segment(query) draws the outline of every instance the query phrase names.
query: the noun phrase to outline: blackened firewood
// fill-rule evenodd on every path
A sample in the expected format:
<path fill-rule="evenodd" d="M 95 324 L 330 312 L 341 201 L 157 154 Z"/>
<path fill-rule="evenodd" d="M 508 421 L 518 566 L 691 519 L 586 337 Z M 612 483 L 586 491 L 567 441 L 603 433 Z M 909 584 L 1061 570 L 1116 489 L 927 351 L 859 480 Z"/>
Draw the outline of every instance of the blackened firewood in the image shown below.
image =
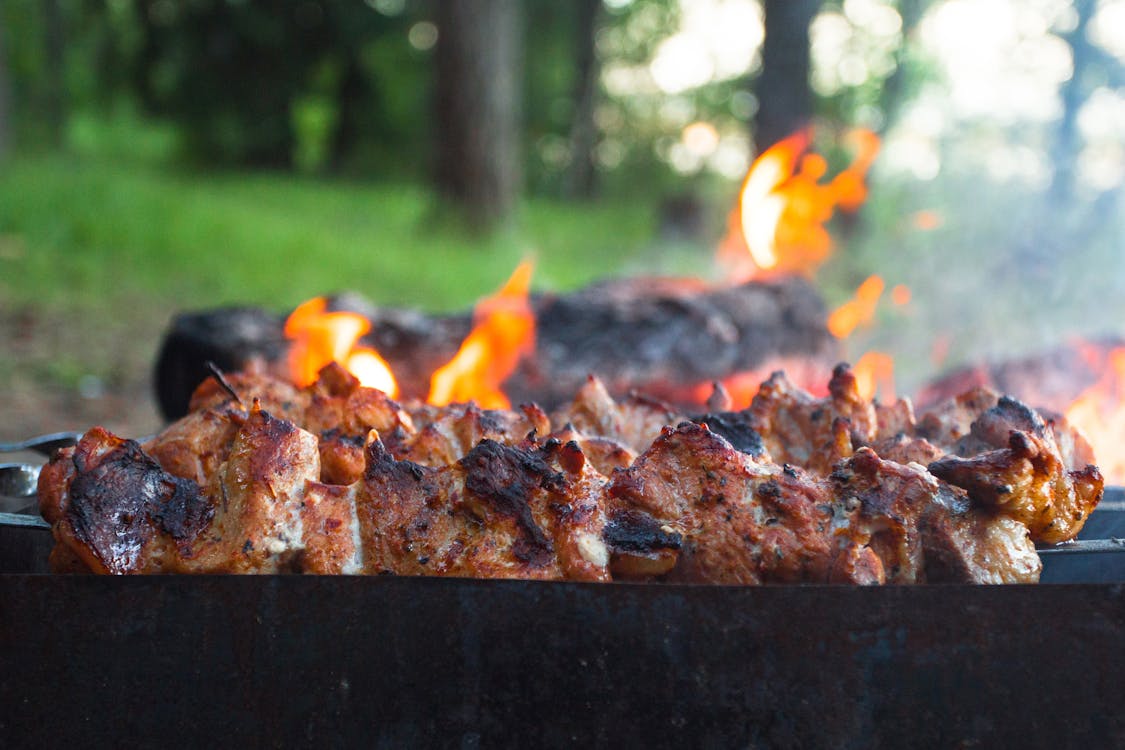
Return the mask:
<path fill-rule="evenodd" d="M 693 280 L 640 278 L 602 282 L 568 295 L 537 298 L 537 353 L 505 386 L 513 401 L 532 400 L 551 406 L 572 398 L 589 373 L 599 375 L 611 392 L 620 395 L 632 389 L 668 396 L 676 390 L 760 368 L 774 358 L 792 356 L 831 360 L 837 356 L 836 345 L 826 329 L 824 303 L 810 284 L 798 278 L 769 283 L 753 282 L 733 287 L 707 287 Z"/>
<path fill-rule="evenodd" d="M 162 414 L 170 420 L 186 414 L 190 397 L 197 385 L 210 376 L 209 362 L 225 373 L 244 369 L 254 358 L 273 363 L 283 357 L 288 345 L 283 334 L 283 318 L 258 308 L 234 307 L 176 315 L 161 347 L 156 366 L 156 394 Z"/>
<path fill-rule="evenodd" d="M 573 397 L 590 373 L 598 375 L 616 396 L 636 390 L 664 397 L 744 371 L 758 370 L 779 358 L 800 358 L 829 363 L 838 357 L 835 340 L 826 332 L 824 303 L 810 284 L 798 279 L 716 288 L 695 280 L 648 278 L 608 280 L 568 294 L 537 294 L 531 301 L 537 317 L 537 350 L 504 385 L 513 402 L 535 401 L 550 409 Z M 162 413 L 171 420 L 185 413 L 191 390 L 209 374 L 204 364 L 210 359 L 225 371 L 237 370 L 256 357 L 279 364 L 287 348 L 282 335 L 283 317 L 259 310 L 227 309 L 177 316 L 163 346 L 157 373 L 157 387 Z M 455 354 L 471 326 L 471 314 L 432 316 L 415 310 L 377 307 L 359 296 L 350 294 L 330 298 L 329 309 L 346 309 L 366 315 L 374 325 L 362 342 L 377 349 L 394 370 L 402 399 L 426 398 L 431 373 Z"/>

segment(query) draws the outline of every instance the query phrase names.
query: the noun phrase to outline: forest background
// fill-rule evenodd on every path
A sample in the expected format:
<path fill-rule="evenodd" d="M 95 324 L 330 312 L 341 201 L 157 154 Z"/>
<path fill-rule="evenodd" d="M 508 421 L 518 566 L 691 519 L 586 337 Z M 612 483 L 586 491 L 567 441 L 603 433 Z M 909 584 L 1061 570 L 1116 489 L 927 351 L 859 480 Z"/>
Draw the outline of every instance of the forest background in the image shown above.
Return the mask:
<path fill-rule="evenodd" d="M 251 303 L 282 312 L 315 295 L 351 288 L 380 303 L 440 310 L 463 309 L 498 285 L 522 256 L 536 257 L 535 288 L 564 291 L 609 275 L 664 273 L 714 277 L 713 257 L 748 165 L 768 145 L 810 123 L 832 173 L 848 163 L 847 131 L 867 127 L 884 139 L 864 209 L 833 221 L 838 252 L 816 278 L 830 305 L 842 302 L 871 272 L 913 290 L 910 304 L 881 306 L 873 324 L 847 342 L 855 356 L 872 347 L 895 352 L 903 390 L 956 363 L 1039 348 L 1074 335 L 1123 334 L 1125 315 L 1125 2 L 1118 0 L 218 0 L 0 0 L 0 382 L 7 384 L 0 438 L 97 421 L 138 434 L 157 421 L 148 395 L 154 351 L 171 316 L 182 310 Z"/>

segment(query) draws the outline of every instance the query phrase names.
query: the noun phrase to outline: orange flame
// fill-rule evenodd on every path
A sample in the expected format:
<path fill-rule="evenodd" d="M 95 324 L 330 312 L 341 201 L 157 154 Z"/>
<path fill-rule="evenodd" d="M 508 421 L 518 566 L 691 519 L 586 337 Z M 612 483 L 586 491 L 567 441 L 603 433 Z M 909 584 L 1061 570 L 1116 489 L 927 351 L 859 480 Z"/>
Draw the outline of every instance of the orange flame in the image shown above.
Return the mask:
<path fill-rule="evenodd" d="M 1107 481 L 1113 483 L 1125 483 L 1125 347 L 1118 347 L 1111 350 L 1106 358 L 1103 376 L 1079 396 L 1066 411 L 1066 419 L 1084 433 L 1094 450 L 1098 465 Z"/>
<path fill-rule="evenodd" d="M 730 398 L 729 410 L 736 411 L 748 408 L 759 390 L 762 382 L 769 374 L 755 370 L 735 373 L 724 378 L 720 382 Z M 692 396 L 693 403 L 704 404 L 711 395 L 714 387 L 711 382 L 697 384 L 693 389 Z"/>
<path fill-rule="evenodd" d="M 876 351 L 869 351 L 860 357 L 853 367 L 859 393 L 865 400 L 872 400 L 879 396 L 883 402 L 895 401 L 894 366 L 893 358 L 888 354 Z"/>
<path fill-rule="evenodd" d="M 357 346 L 358 340 L 370 330 L 371 324 L 363 315 L 345 311 L 327 312 L 326 300 L 320 296 L 299 305 L 287 319 L 284 328 L 284 335 L 293 342 L 289 352 L 289 364 L 290 378 L 301 388 L 315 382 L 321 369 L 332 362 L 337 362 L 358 378 L 364 386 L 377 388 L 393 398 L 397 395 L 397 384 L 388 365 L 374 349 Z"/>
<path fill-rule="evenodd" d="M 505 284 L 496 294 L 481 301 L 474 310 L 474 326 L 453 358 L 432 374 L 428 404 L 442 406 L 456 402 L 474 401 L 485 409 L 510 409 L 510 401 L 499 387 L 517 366 L 521 357 L 533 351 L 535 343 L 535 319 L 528 298 L 533 265 L 525 261 L 519 265 Z"/>
<path fill-rule="evenodd" d="M 731 278 L 740 281 L 771 275 L 797 274 L 810 275 L 831 255 L 832 241 L 824 225 L 838 208 L 856 210 L 868 196 L 864 178 L 878 152 L 879 139 L 872 131 L 856 129 L 846 137 L 855 146 L 856 156 L 851 165 L 826 184 L 819 183 L 827 171 L 827 161 L 816 153 L 807 153 L 811 139 L 811 130 L 807 129 L 794 134 L 772 146 L 759 156 L 751 166 L 740 191 L 738 206 L 731 214 L 730 229 L 719 250 L 719 261 L 730 269 Z"/>
<path fill-rule="evenodd" d="M 827 323 L 828 328 L 832 335 L 838 338 L 847 338 L 858 326 L 868 324 L 873 320 L 878 302 L 885 288 L 885 283 L 879 275 L 872 275 L 859 285 L 853 297 L 838 307 L 828 316 Z"/>

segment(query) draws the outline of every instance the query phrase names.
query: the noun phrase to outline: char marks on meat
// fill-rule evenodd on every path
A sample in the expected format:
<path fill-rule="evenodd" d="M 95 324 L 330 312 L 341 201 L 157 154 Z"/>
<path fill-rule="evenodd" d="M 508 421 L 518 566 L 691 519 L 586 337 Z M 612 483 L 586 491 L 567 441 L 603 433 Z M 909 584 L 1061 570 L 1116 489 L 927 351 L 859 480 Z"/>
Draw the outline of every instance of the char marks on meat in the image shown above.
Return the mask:
<path fill-rule="evenodd" d="M 444 407 L 401 405 L 331 364 L 316 383 L 300 389 L 253 371 L 226 376 L 237 398 L 211 380 L 198 388 L 189 414 L 141 446 L 96 428 L 45 467 L 40 478 L 40 509 L 56 535 L 53 569 L 105 573 L 349 573 L 607 581 L 616 579 L 724 583 L 824 582 L 862 584 L 941 582 L 1035 582 L 1041 569 L 1033 543 L 1072 539 L 1102 495 L 1102 481 L 1085 440 L 1059 416 L 1041 414 L 1013 399 L 980 388 L 916 418 L 909 400 L 879 406 L 861 398 L 853 372 L 844 364 L 835 369 L 825 397 L 814 397 L 777 372 L 764 383 L 749 409 L 734 412 L 720 388 L 705 414 L 690 417 L 640 395 L 616 402 L 596 378 L 589 378 L 572 403 L 549 416 L 533 403 L 514 410 L 483 410 L 470 403 Z"/>
<path fill-rule="evenodd" d="M 145 558 L 153 560 L 153 570 L 160 571 L 176 546 L 189 549 L 213 515 L 213 508 L 203 500 L 200 487 L 193 481 L 174 476 L 165 471 L 132 440 L 121 440 L 98 427 L 87 433 L 66 458 L 54 462 L 43 483 L 63 489 L 46 508 L 46 517 L 54 526 L 56 535 L 93 571 L 108 573 L 134 572 Z"/>

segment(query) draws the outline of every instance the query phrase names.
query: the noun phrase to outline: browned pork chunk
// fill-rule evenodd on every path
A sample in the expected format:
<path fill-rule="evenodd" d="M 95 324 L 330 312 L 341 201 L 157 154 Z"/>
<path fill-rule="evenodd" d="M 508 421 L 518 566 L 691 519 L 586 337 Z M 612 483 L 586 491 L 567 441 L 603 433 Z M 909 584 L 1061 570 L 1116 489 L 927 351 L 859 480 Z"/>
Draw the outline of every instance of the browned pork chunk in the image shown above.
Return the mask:
<path fill-rule="evenodd" d="M 955 455 L 949 455 L 931 463 L 928 469 L 936 476 L 965 489 L 975 502 L 1026 525 L 1034 542 L 1057 543 L 1074 538 L 1101 497 L 1104 481 L 1096 466 L 1089 465 L 1079 470 L 1069 470 L 1055 439 L 1055 434 L 1038 413 L 1013 398 L 1005 396 L 978 416 L 954 446 Z"/>
<path fill-rule="evenodd" d="M 863 448 L 833 471 L 831 477 L 840 506 L 851 514 L 847 534 L 854 541 L 874 551 L 882 563 L 888 583 L 957 582 L 980 583 L 1013 583 L 1037 581 L 1042 566 L 1025 526 L 972 505 L 966 491 L 942 482 L 918 465 L 905 465 L 883 460 L 870 448 Z"/>
<path fill-rule="evenodd" d="M 827 474 L 838 461 L 851 455 L 854 446 L 870 444 L 877 434 L 877 417 L 873 404 L 860 396 L 854 375 L 846 364 L 835 367 L 829 386 L 829 397 L 817 398 L 791 383 L 783 372 L 776 372 L 762 384 L 750 407 L 751 424 L 762 437 L 769 454 L 779 463 L 796 465 L 820 474 Z"/>
<path fill-rule="evenodd" d="M 51 525 L 57 544 L 52 556 L 52 567 L 68 569 L 75 563 L 94 573 L 168 572 L 175 569 L 179 552 L 190 549 L 213 518 L 214 510 L 196 483 L 165 472 L 136 442 L 117 437 L 100 428 L 91 429 L 74 448 L 64 450 L 42 470 L 39 481 L 40 512 Z"/>
<path fill-rule="evenodd" d="M 601 538 L 605 520 L 602 504 L 602 484 L 574 443 L 511 446 L 485 439 L 456 462 L 438 469 L 396 459 L 378 440 L 370 444 L 367 471 L 356 491 L 365 572 L 375 574 L 426 575 L 501 578 L 608 580 L 608 552 Z"/>
<path fill-rule="evenodd" d="M 304 544 L 302 512 L 306 484 L 320 475 L 315 438 L 310 434 L 254 408 L 232 442 L 229 455 L 204 485 L 169 474 L 134 441 L 122 440 L 97 427 L 86 434 L 73 451 L 54 460 L 40 477 L 40 504 L 43 515 L 52 525 L 64 558 L 77 557 L 90 571 L 108 573 L 210 572 L 279 572 L 296 569 Z"/>
<path fill-rule="evenodd" d="M 482 410 L 471 404 L 404 407 L 331 365 L 314 385 L 300 390 L 258 374 L 237 374 L 199 387 L 190 414 L 141 446 L 96 427 L 43 468 L 39 488 L 41 511 L 55 533 L 52 569 L 104 573 L 348 573 L 585 580 L 633 579 L 740 584 L 783 582 L 895 583 L 1035 581 L 1041 567 L 1032 543 L 1072 539 L 1100 497 L 1103 483 L 1094 465 L 1076 467 L 1089 448 L 1060 418 L 1049 421 L 1016 400 L 979 389 L 923 416 L 917 424 L 908 400 L 881 407 L 861 399 L 853 373 L 844 365 L 835 369 L 826 398 L 814 398 L 775 373 L 747 411 L 731 411 L 729 400 L 715 398 L 710 412 L 684 419 L 659 403 L 636 397 L 615 402 L 595 378 L 552 420 L 535 404 L 512 410 Z"/>
<path fill-rule="evenodd" d="M 667 533 L 682 537 L 682 550 L 668 574 L 670 580 L 714 583 L 825 582 L 832 580 L 869 583 L 882 582 L 878 561 L 868 554 L 863 562 L 833 567 L 835 560 L 851 546 L 850 540 L 837 537 L 831 484 L 795 468 L 759 463 L 705 426 L 687 423 L 666 430 L 628 470 L 616 474 L 609 488 L 609 522 L 642 514 Z"/>

